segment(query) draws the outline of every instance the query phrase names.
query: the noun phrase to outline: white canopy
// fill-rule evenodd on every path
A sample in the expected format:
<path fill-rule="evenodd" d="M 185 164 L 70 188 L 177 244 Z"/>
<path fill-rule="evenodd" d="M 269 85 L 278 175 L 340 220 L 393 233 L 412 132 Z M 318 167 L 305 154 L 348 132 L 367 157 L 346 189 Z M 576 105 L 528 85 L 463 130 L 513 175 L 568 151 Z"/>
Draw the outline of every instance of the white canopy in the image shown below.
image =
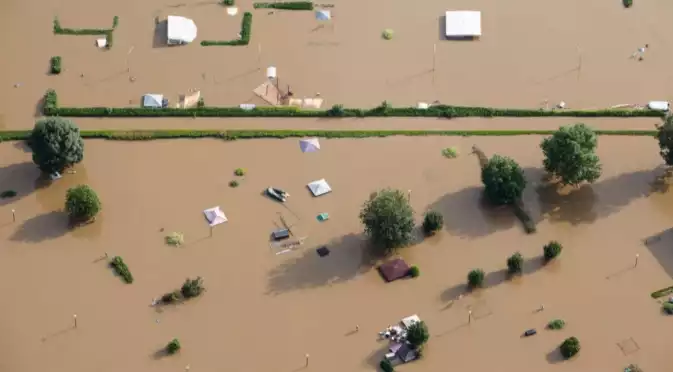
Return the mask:
<path fill-rule="evenodd" d="M 648 108 L 652 110 L 661 111 L 668 111 L 669 109 L 669 102 L 665 101 L 652 101 L 648 103 Z"/>
<path fill-rule="evenodd" d="M 197 28 L 193 20 L 179 16 L 169 16 L 167 18 L 167 42 L 169 45 L 190 43 L 196 39 L 197 33 Z"/>
<path fill-rule="evenodd" d="M 162 108 L 163 96 L 164 95 L 158 94 L 145 94 L 142 98 L 142 106 L 145 107 L 158 108 Z"/>
<path fill-rule="evenodd" d="M 403 318 L 401 321 L 405 328 L 409 328 L 412 325 L 421 321 L 421 319 L 417 316 L 419 315 L 414 314 L 414 315 Z"/>
<path fill-rule="evenodd" d="M 219 206 L 204 210 L 203 212 L 208 222 L 211 227 L 221 224 L 228 221 L 227 217 L 225 215 Z"/>
<path fill-rule="evenodd" d="M 326 10 L 322 9 L 321 10 L 317 10 L 315 14 L 317 20 L 320 21 L 327 21 L 331 19 L 331 14 L 330 10 Z"/>
<path fill-rule="evenodd" d="M 315 152 L 319 150 L 320 148 L 320 144 L 318 138 L 309 138 L 305 139 L 301 139 L 299 142 L 301 151 L 304 152 Z"/>
<path fill-rule="evenodd" d="M 445 32 L 447 37 L 476 37 L 481 36 L 481 11 L 447 11 L 445 17 Z"/>
<path fill-rule="evenodd" d="M 319 179 L 321 180 L 314 181 L 308 184 L 307 186 L 315 197 L 320 196 L 328 193 L 332 191 L 331 187 L 328 184 L 325 179 Z"/>

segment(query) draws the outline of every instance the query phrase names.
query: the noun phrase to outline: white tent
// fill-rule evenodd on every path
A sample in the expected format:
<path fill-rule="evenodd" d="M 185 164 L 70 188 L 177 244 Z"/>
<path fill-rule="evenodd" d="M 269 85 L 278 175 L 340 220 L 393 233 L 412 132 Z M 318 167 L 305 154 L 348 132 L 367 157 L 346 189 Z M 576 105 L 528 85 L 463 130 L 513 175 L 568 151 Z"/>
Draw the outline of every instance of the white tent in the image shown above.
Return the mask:
<path fill-rule="evenodd" d="M 169 45 L 184 44 L 190 43 L 196 39 L 197 33 L 197 28 L 193 20 L 184 17 L 176 16 L 167 16 L 167 42 Z"/>
<path fill-rule="evenodd" d="M 447 11 L 445 15 L 445 29 L 446 37 L 451 38 L 476 37 L 481 36 L 481 11 Z"/>
<path fill-rule="evenodd" d="M 307 186 L 315 197 L 320 196 L 331 192 L 332 190 L 330 186 L 328 184 L 325 179 L 319 179 L 321 180 L 314 181 L 308 184 Z"/>
<path fill-rule="evenodd" d="M 317 10 L 315 14 L 316 18 L 316 20 L 321 21 L 327 21 L 331 19 L 331 14 L 330 10 L 326 10 L 322 9 L 324 10 Z"/>
<path fill-rule="evenodd" d="M 162 108 L 163 96 L 164 95 L 158 94 L 145 94 L 142 98 L 142 107 L 158 108 Z"/>
<path fill-rule="evenodd" d="M 208 222 L 211 227 L 221 224 L 228 221 L 227 217 L 225 215 L 219 206 L 204 210 L 203 212 Z"/>
<path fill-rule="evenodd" d="M 320 148 L 320 144 L 318 138 L 309 138 L 305 139 L 301 139 L 299 142 L 300 148 L 302 152 L 315 152 L 319 150 Z"/>

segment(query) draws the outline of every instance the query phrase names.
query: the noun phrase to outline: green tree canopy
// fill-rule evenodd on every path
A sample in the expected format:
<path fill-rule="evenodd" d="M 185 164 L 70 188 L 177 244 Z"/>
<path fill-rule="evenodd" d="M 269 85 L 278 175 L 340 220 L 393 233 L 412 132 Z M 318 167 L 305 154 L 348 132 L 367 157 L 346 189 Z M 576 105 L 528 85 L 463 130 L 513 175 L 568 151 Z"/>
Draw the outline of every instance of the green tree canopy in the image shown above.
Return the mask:
<path fill-rule="evenodd" d="M 385 189 L 371 194 L 369 199 L 363 205 L 359 216 L 361 221 L 365 228 L 365 232 L 370 238 L 374 247 L 381 251 L 377 253 L 387 254 L 391 253 L 394 249 L 404 246 L 411 242 L 414 225 L 413 211 L 404 192 L 399 190 Z"/>
<path fill-rule="evenodd" d="M 83 157 L 84 145 L 79 129 L 74 123 L 67 119 L 59 117 L 48 117 L 43 119 L 38 120 L 32 132 L 29 140 L 33 153 L 33 160 L 43 172 L 48 173 L 60 172 L 69 167 L 82 161 Z"/>
<path fill-rule="evenodd" d="M 579 123 L 572 126 L 563 126 L 550 137 L 544 139 L 540 146 L 543 151 L 545 158 L 543 162 L 545 170 L 553 176 L 558 178 L 562 184 L 571 185 L 575 186 L 585 181 L 592 183 L 600 177 L 602 168 L 598 157 L 595 152 L 597 145 L 597 136 L 593 130 L 584 124 Z"/>
<path fill-rule="evenodd" d="M 68 189 L 66 195 L 66 199 L 65 208 L 70 217 L 74 221 L 88 221 L 94 218 L 98 214 L 101 209 L 101 203 L 97 195 L 93 189 L 86 185 L 81 185 Z"/>
<path fill-rule="evenodd" d="M 424 321 L 419 321 L 409 326 L 407 330 L 407 341 L 415 347 L 419 347 L 426 343 L 429 338 L 429 331 L 427 326 Z"/>
<path fill-rule="evenodd" d="M 659 144 L 660 150 L 660 154 L 668 166 L 673 165 L 673 117 L 669 116 L 665 120 L 664 124 L 657 127 L 657 137 Z"/>
<path fill-rule="evenodd" d="M 501 205 L 512 204 L 520 198 L 526 186 L 526 182 L 523 171 L 519 165 L 512 159 L 504 156 L 495 155 L 488 160 L 482 169 L 482 181 L 485 187 L 485 197 L 492 203 L 496 205 Z"/>

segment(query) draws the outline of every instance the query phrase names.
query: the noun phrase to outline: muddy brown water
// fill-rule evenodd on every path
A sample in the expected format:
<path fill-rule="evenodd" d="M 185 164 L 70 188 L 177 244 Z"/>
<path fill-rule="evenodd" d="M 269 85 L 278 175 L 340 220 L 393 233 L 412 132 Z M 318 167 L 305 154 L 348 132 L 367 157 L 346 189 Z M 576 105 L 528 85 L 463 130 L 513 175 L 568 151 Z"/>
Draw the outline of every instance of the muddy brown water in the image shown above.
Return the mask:
<path fill-rule="evenodd" d="M 39 99 L 47 88 L 56 88 L 64 105 L 83 106 L 118 106 L 137 105 L 143 93 L 163 93 L 173 102 L 190 88 L 200 88 L 208 105 L 233 105 L 254 100 L 252 90 L 265 80 L 266 66 L 277 66 L 281 86 L 290 85 L 296 96 L 305 97 L 320 91 L 327 105 L 372 106 L 386 100 L 395 105 L 412 105 L 419 101 L 504 107 L 540 107 L 544 99 L 553 104 L 563 100 L 571 107 L 595 108 L 654 100 L 670 100 L 673 27 L 666 16 L 673 11 L 673 3 L 662 1 L 641 2 L 625 10 L 618 0 L 588 4 L 583 0 L 554 1 L 513 0 L 506 3 L 490 0 L 457 1 L 450 4 L 436 0 L 415 4 L 403 2 L 333 0 L 333 21 L 321 29 L 312 12 L 252 10 L 252 0 L 237 0 L 241 12 L 235 17 L 227 16 L 224 8 L 212 0 L 91 1 L 79 0 L 49 0 L 39 4 L 17 0 L 6 0 L 0 7 L 2 42 L 10 57 L 0 60 L 0 112 L 5 128 L 30 128 L 33 114 L 39 111 Z M 475 43 L 441 40 L 443 13 L 451 9 L 473 9 L 482 11 L 483 37 Z M 155 18 L 161 20 L 171 14 L 194 18 L 198 28 L 198 38 L 192 45 L 170 48 L 160 45 L 155 34 Z M 52 18 L 58 15 L 64 27 L 110 27 L 114 14 L 120 17 L 113 50 L 103 52 L 94 47 L 95 36 L 58 36 L 52 34 Z M 254 12 L 251 44 L 247 47 L 200 47 L 199 42 L 205 39 L 236 39 L 243 11 Z M 47 75 L 50 56 L 62 55 L 64 72 L 59 76 Z M 645 43 L 650 46 L 642 63 L 628 58 Z M 393 29 L 396 37 L 388 42 L 381 39 L 383 29 Z"/>
<path fill-rule="evenodd" d="M 377 332 L 407 315 L 417 314 L 427 322 L 432 334 L 424 360 L 400 367 L 401 371 L 439 371 L 449 366 L 461 370 L 577 371 L 616 371 L 634 361 L 649 371 L 664 370 L 671 360 L 665 338 L 673 328 L 649 293 L 671 284 L 673 195 L 659 177 L 664 174 L 655 141 L 649 138 L 600 138 L 599 149 L 605 172 L 598 182 L 567 193 L 552 191 L 542 182 L 540 136 L 508 138 L 403 137 L 365 140 L 322 140 L 323 149 L 319 153 L 301 154 L 296 140 L 111 142 L 87 140 L 85 161 L 60 180 L 46 187 L 37 181 L 38 173 L 20 143 L 0 143 L 0 188 L 16 189 L 18 197 L 0 202 L 0 276 L 4 306 L 0 307 L 0 366 L 6 371 L 182 371 L 188 364 L 192 371 L 296 371 L 303 368 L 307 352 L 310 356 L 309 371 L 374 371 L 385 345 L 376 341 Z M 407 261 L 420 267 L 420 278 L 385 285 L 362 253 L 366 243 L 356 214 L 370 192 L 383 187 L 412 190 L 411 201 L 419 220 L 426 209 L 434 208 L 445 214 L 445 228 L 439 235 L 400 252 Z M 480 178 L 477 158 L 468 154 L 474 143 L 488 155 L 498 153 L 514 157 L 525 169 L 530 184 L 524 198 L 538 224 L 538 233 L 527 237 L 513 215 L 480 207 Z M 98 222 L 70 232 L 61 211 L 66 188 L 84 182 L 97 190 L 105 206 Z M 201 298 L 158 312 L 149 306 L 153 298 L 180 286 L 186 277 L 204 276 L 207 291 Z M 281 224 L 281 215 L 307 243 L 299 250 L 276 256 L 268 245 L 268 235 Z M 132 285 L 123 284 L 100 259 L 105 253 L 123 256 L 136 280 Z M 486 271 L 488 288 L 458 300 L 468 270 L 479 267 Z M 518 250 L 526 257 L 525 276 L 512 281 L 504 280 L 505 258 Z M 555 347 L 569 335 L 582 341 L 582 351 L 576 359 L 561 363 Z M 541 246 L 554 238 L 566 246 L 558 261 L 544 268 L 540 264 Z M 230 220 L 210 234 L 201 210 L 220 205 Z M 292 196 L 284 207 L 259 195 L 270 184 L 287 190 Z M 305 184 L 324 177 L 335 191 L 319 198 L 310 197 Z M 155 353 L 175 336 L 181 340 L 184 349 L 176 356 L 157 358 Z M 185 233 L 186 244 L 179 248 L 165 246 L 163 237 L 174 230 Z M 238 166 L 249 171 L 235 190 L 227 186 Z M 568 323 L 563 331 L 545 331 L 546 322 L 559 317 Z M 441 157 L 441 148 L 455 145 L 462 155 L 452 160 Z M 332 253 L 320 259 L 314 249 L 326 245 Z M 536 337 L 520 338 L 523 330 L 538 328 Z M 315 215 L 328 211 L 330 220 L 320 223 Z M 78 315 L 78 327 L 73 329 L 73 313 Z M 16 210 L 17 222 L 11 222 L 11 209 Z M 468 308 L 474 313 L 468 326 Z"/>

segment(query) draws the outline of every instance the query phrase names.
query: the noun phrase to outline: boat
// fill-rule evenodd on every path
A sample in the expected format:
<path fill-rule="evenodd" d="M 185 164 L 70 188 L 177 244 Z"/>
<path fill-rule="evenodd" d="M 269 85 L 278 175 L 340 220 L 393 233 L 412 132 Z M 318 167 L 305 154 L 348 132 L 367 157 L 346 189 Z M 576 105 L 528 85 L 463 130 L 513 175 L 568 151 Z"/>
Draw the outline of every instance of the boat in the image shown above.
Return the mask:
<path fill-rule="evenodd" d="M 270 187 L 266 189 L 266 194 L 270 197 L 276 200 L 281 202 L 285 202 L 290 195 L 286 192 L 282 190 L 277 188 Z"/>

